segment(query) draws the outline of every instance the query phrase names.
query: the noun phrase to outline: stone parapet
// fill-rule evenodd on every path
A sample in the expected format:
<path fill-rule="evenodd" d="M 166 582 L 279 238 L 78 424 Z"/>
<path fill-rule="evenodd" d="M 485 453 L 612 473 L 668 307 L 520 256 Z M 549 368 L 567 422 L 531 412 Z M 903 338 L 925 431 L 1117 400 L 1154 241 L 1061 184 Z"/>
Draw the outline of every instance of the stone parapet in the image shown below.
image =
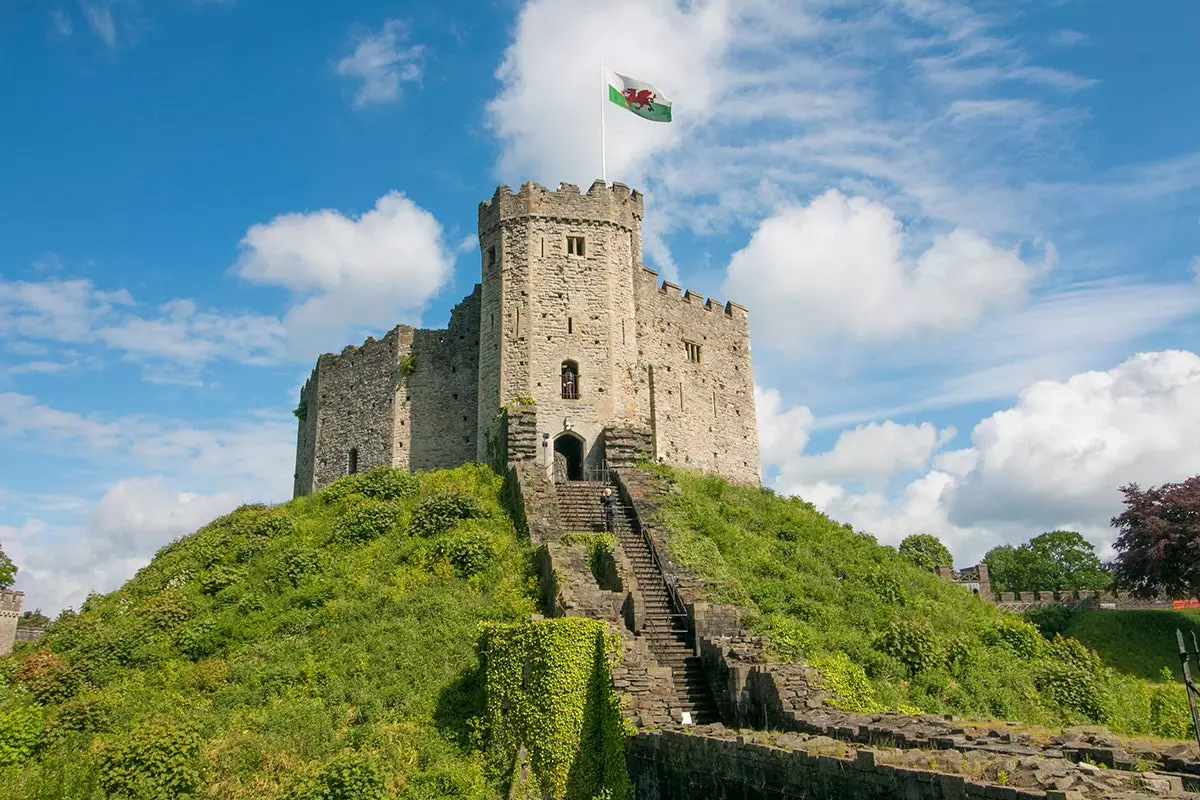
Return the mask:
<path fill-rule="evenodd" d="M 582 220 L 590 222 L 607 222 L 632 231 L 639 229 L 643 213 L 643 199 L 640 193 L 621 183 L 609 185 L 597 179 L 585 194 L 575 185 L 562 182 L 556 190 L 549 190 L 535 182 L 525 182 L 515 195 L 507 184 L 498 186 L 492 198 L 479 204 L 478 229 L 481 235 L 510 220 L 529 217 Z"/>

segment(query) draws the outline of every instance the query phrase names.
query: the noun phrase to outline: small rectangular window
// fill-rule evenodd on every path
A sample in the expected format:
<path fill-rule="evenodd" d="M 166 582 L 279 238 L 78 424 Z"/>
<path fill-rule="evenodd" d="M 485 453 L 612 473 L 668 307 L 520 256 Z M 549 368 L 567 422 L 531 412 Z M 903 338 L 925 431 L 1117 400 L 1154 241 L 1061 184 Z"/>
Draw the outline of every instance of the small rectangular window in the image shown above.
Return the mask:
<path fill-rule="evenodd" d="M 488 266 L 494 266 L 496 262 L 496 248 L 493 246 L 488 248 Z"/>
<path fill-rule="evenodd" d="M 568 334 L 573 333 L 573 319 L 570 317 L 568 317 L 567 322 L 567 328 Z"/>
<path fill-rule="evenodd" d="M 585 256 L 585 249 L 584 238 L 580 236 L 567 236 L 567 249 L 569 255 L 580 256 Z"/>
<path fill-rule="evenodd" d="M 685 341 L 686 360 L 690 362 L 697 363 L 701 362 L 701 346 L 698 344 Z"/>

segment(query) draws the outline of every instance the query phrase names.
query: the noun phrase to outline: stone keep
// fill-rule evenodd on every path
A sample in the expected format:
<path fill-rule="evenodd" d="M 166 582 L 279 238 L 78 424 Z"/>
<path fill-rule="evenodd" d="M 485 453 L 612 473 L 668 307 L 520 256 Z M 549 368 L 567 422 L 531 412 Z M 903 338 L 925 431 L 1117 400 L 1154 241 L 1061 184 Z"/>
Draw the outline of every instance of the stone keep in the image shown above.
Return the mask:
<path fill-rule="evenodd" d="M 23 597 L 23 592 L 0 589 L 0 656 L 8 655 L 12 651 L 17 629 L 17 625 L 21 612 Z"/>
<path fill-rule="evenodd" d="M 294 494 L 308 494 L 345 475 L 382 465 L 413 470 L 447 468 L 474 461 L 502 464 L 512 459 L 500 411 L 517 408 L 536 417 L 537 457 L 556 477 L 574 479 L 598 475 L 598 468 L 635 455 L 716 473 L 742 483 L 760 480 L 747 309 L 732 302 L 723 305 L 664 281 L 641 264 L 642 195 L 621 184 L 596 181 L 586 193 L 567 183 L 553 191 L 528 182 L 515 194 L 503 184 L 478 210 L 482 281 L 451 313 L 447 329 L 427 330 L 398 325 L 384 336 L 321 358 L 301 391 Z"/>

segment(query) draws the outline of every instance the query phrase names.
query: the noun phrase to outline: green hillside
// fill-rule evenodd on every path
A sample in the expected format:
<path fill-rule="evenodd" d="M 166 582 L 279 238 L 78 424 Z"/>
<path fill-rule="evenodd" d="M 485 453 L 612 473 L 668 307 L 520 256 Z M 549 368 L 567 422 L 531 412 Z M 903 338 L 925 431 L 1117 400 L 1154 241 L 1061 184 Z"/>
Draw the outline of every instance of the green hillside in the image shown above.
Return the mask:
<path fill-rule="evenodd" d="M 26 648 L 0 663 L 0 798 L 66 798 L 207 796 L 217 798 L 489 798 L 499 796 L 470 737 L 469 718 L 484 711 L 476 648 L 481 622 L 527 620 L 535 608 L 530 556 L 499 501 L 501 478 L 484 466 L 416 476 L 385 470 L 344 479 L 319 496 L 302 498 L 276 507 L 244 507 L 165 548 L 118 592 L 89 598 L 77 615 L 57 622 L 37 649 Z"/>
<path fill-rule="evenodd" d="M 1164 669 L 1170 670 L 1176 680 L 1183 680 L 1176 637 L 1176 629 L 1183 631 L 1188 648 L 1192 647 L 1192 633 L 1200 640 L 1200 611 L 1188 610 L 1173 611 L 1165 610 L 1100 610 L 1077 613 L 1071 616 L 1064 627 L 1064 634 L 1075 638 L 1096 651 L 1104 663 L 1118 671 L 1151 680 L 1159 680 Z"/>
<path fill-rule="evenodd" d="M 853 710 L 910 709 L 1049 725 L 1102 723 L 1119 732 L 1184 737 L 1189 729 L 1185 694 L 1180 684 L 1159 686 L 1111 669 L 1075 639 L 1046 639 L 1032 625 L 901 559 L 895 550 L 826 517 L 800 498 L 781 499 L 768 489 L 731 485 L 721 479 L 657 465 L 654 471 L 675 485 L 661 509 L 670 551 L 679 564 L 703 579 L 715 600 L 740 604 L 754 612 L 747 624 L 768 638 L 777 655 L 808 660 L 822 670 L 843 707 Z"/>

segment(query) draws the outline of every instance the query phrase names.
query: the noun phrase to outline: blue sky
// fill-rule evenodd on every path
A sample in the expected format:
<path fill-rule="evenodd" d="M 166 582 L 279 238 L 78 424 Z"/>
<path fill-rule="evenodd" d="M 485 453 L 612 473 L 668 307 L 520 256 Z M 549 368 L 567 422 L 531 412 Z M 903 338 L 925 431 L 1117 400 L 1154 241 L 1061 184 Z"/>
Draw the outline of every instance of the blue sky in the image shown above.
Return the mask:
<path fill-rule="evenodd" d="M 599 174 L 599 63 L 654 84 L 674 101 L 675 123 L 654 126 L 612 107 L 607 114 L 608 177 L 638 187 L 647 195 L 646 263 L 704 295 L 751 307 L 765 481 L 891 543 L 916 530 L 938 533 L 965 565 L 995 545 L 1066 525 L 1082 531 L 1106 552 L 1120 484 L 1176 481 L 1200 471 L 1200 358 L 1195 353 L 1200 322 L 1200 93 L 1196 3 L 1164 0 L 1145 8 L 1103 1 L 1019 2 L 720 0 L 641 0 L 334 4 L 256 0 L 14 0 L 0 8 L 0 499 L 0 545 L 18 561 L 29 604 L 54 610 L 120 584 L 161 545 L 245 500 L 284 500 L 290 491 L 296 393 L 317 355 L 405 322 L 437 327 L 478 278 L 475 208 L 500 182 L 589 183 Z"/>

